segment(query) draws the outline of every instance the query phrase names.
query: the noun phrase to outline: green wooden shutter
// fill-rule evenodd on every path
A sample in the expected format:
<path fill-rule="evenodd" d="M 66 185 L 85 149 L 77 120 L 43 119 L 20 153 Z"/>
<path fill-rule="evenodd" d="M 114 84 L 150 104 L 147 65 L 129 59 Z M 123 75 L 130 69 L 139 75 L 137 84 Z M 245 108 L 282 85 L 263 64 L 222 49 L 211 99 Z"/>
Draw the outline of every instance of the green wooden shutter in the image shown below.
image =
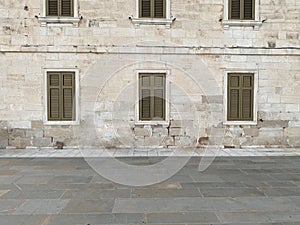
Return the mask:
<path fill-rule="evenodd" d="M 141 74 L 139 78 L 140 91 L 139 102 L 139 112 L 140 120 L 150 120 L 151 118 L 151 79 L 150 75 L 145 74 Z"/>
<path fill-rule="evenodd" d="M 164 120 L 165 118 L 164 111 L 165 113 L 165 75 L 163 74 L 159 74 L 152 76 L 154 85 L 153 86 L 154 97 L 153 102 L 153 119 L 156 120 Z"/>
<path fill-rule="evenodd" d="M 227 110 L 227 120 L 253 120 L 253 104 L 254 82 L 254 74 L 228 74 L 228 92 L 227 96 L 228 101 Z"/>
<path fill-rule="evenodd" d="M 140 18 L 141 17 L 151 17 L 151 0 L 139 0 L 140 5 L 139 3 Z"/>
<path fill-rule="evenodd" d="M 59 14 L 59 6 L 58 1 L 60 0 L 46 0 L 47 2 L 47 16 L 58 16 Z"/>
<path fill-rule="evenodd" d="M 48 121 L 66 121 L 75 120 L 75 73 L 68 73 L 52 72 L 47 74 L 48 98 Z"/>
<path fill-rule="evenodd" d="M 242 87 L 241 106 L 241 119 L 246 120 L 252 120 L 253 116 L 253 87 L 253 74 L 243 74 L 242 77 L 243 80 L 242 85 L 243 85 Z"/>
<path fill-rule="evenodd" d="M 240 1 L 242 0 L 229 0 L 229 11 L 230 11 L 229 15 L 229 19 L 240 19 L 241 17 L 241 3 Z"/>
<path fill-rule="evenodd" d="M 165 120 L 165 94 L 166 90 L 165 83 L 165 74 L 140 74 L 139 77 L 139 120 Z"/>
<path fill-rule="evenodd" d="M 61 0 L 61 16 L 73 16 L 72 1 L 73 0 Z"/>
<path fill-rule="evenodd" d="M 165 0 L 154 0 L 154 18 L 165 18 Z"/>
<path fill-rule="evenodd" d="M 62 84 L 62 118 L 65 120 L 74 120 L 75 114 L 75 110 L 74 112 L 75 106 L 74 100 L 75 92 L 75 78 L 73 73 L 63 73 L 62 76 L 63 83 Z"/>
<path fill-rule="evenodd" d="M 244 0 L 244 15 L 243 19 L 249 20 L 254 19 L 254 0 Z"/>
<path fill-rule="evenodd" d="M 234 75 L 230 74 L 228 80 L 229 80 L 228 85 L 228 120 L 234 120 L 239 119 L 240 113 L 239 115 L 240 104 L 239 100 L 240 92 L 240 84 L 240 78 L 238 75 Z"/>
<path fill-rule="evenodd" d="M 47 78 L 48 82 L 47 81 L 48 91 L 48 120 L 59 120 L 60 118 L 60 110 L 61 112 L 60 103 L 60 74 L 58 73 L 50 73 Z"/>

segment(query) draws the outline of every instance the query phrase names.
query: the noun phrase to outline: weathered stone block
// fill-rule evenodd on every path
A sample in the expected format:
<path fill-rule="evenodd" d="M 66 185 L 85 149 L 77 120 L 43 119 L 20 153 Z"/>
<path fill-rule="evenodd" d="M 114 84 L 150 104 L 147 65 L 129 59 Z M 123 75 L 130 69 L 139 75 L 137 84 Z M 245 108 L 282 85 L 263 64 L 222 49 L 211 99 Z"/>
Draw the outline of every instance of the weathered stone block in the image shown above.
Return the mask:
<path fill-rule="evenodd" d="M 162 142 L 163 146 L 167 147 L 168 146 L 174 146 L 175 144 L 175 142 L 174 137 L 165 137 Z"/>
<path fill-rule="evenodd" d="M 26 131 L 25 129 L 21 129 L 16 128 L 12 129 L 9 129 L 8 132 L 10 137 L 12 138 L 21 137 L 25 137 Z"/>
<path fill-rule="evenodd" d="M 162 141 L 163 139 L 162 138 L 151 136 L 153 137 L 145 137 L 144 140 L 144 145 L 146 146 L 157 147 L 162 146 Z"/>
<path fill-rule="evenodd" d="M 17 137 L 15 138 L 9 138 L 9 146 L 12 146 L 20 149 L 24 149 L 28 146 L 32 146 L 31 139 L 32 138 L 27 138 Z"/>
<path fill-rule="evenodd" d="M 184 134 L 184 129 L 182 128 L 170 128 L 169 131 L 169 135 L 172 136 L 183 136 Z"/>
<path fill-rule="evenodd" d="M 175 145 L 181 147 L 195 147 L 196 145 L 196 138 L 186 137 L 175 137 Z"/>
<path fill-rule="evenodd" d="M 52 141 L 51 143 L 51 138 L 45 138 L 35 137 L 37 138 L 33 138 L 32 144 L 34 145 L 32 146 L 39 147 L 52 147 L 53 145 Z"/>
<path fill-rule="evenodd" d="M 288 137 L 299 137 L 300 140 L 300 127 L 288 127 L 290 128 L 285 128 L 284 131 L 284 135 Z"/>
<path fill-rule="evenodd" d="M 261 120 L 263 121 L 259 120 L 258 121 L 257 127 L 269 127 L 273 128 L 286 127 L 288 126 L 288 122 L 290 121 L 286 120 Z"/>
<path fill-rule="evenodd" d="M 42 138 L 43 136 L 43 130 L 41 129 L 27 129 L 29 130 L 25 130 L 25 136 L 27 137 L 31 137 Z"/>
<path fill-rule="evenodd" d="M 134 130 L 134 134 L 137 136 L 141 136 L 150 137 L 152 135 L 152 131 L 151 127 L 135 127 Z"/>
<path fill-rule="evenodd" d="M 5 129 L 0 129 L 0 149 L 2 149 L 6 148 L 7 145 L 8 147 L 8 131 Z"/>
<path fill-rule="evenodd" d="M 31 127 L 34 129 L 41 129 L 43 126 L 43 122 L 38 120 L 33 120 L 35 121 L 31 121 Z"/>
<path fill-rule="evenodd" d="M 153 127 L 152 130 L 152 135 L 155 136 L 167 136 L 168 134 L 168 128 L 164 127 Z"/>
<path fill-rule="evenodd" d="M 244 134 L 246 136 L 248 136 L 255 137 L 259 135 L 259 131 L 258 128 L 254 127 L 252 128 L 243 128 Z"/>

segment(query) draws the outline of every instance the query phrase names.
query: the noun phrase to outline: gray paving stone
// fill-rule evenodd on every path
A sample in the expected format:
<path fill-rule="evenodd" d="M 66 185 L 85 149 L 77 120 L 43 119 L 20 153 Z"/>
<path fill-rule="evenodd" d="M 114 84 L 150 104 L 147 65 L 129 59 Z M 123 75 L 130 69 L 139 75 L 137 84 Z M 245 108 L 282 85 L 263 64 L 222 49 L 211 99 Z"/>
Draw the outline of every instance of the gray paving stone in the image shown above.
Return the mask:
<path fill-rule="evenodd" d="M 87 189 L 83 189 L 75 191 L 73 190 L 67 191 L 63 194 L 62 198 L 65 199 L 94 199 L 113 198 L 129 198 L 131 194 L 131 190 L 129 189 L 108 190 L 104 190 L 97 188 L 85 188 Z"/>
<path fill-rule="evenodd" d="M 55 176 L 53 175 L 22 175 L 22 177 L 18 179 L 15 183 L 18 184 L 45 184 L 49 182 L 49 180 L 50 180 Z"/>
<path fill-rule="evenodd" d="M 244 184 L 239 182 L 193 182 L 189 183 L 181 183 L 182 188 L 186 189 L 191 188 L 200 188 L 201 191 L 201 188 L 223 188 L 227 187 L 227 188 L 231 187 L 232 188 L 246 187 L 248 186 Z"/>
<path fill-rule="evenodd" d="M 150 213 L 146 215 L 147 220 L 147 224 L 168 223 L 172 224 L 177 223 L 201 223 L 199 224 L 215 223 L 219 222 L 219 221 L 215 214 L 211 212 L 204 212 L 206 213 L 200 212 L 179 212 L 175 213 Z"/>
<path fill-rule="evenodd" d="M 88 183 L 92 180 L 92 176 L 62 176 L 58 175 L 54 177 L 50 179 L 49 179 L 48 183 Z"/>
<path fill-rule="evenodd" d="M 181 189 L 175 190 L 171 189 L 148 189 L 142 188 L 144 189 L 139 189 L 133 188 L 132 192 L 131 194 L 132 198 L 163 198 L 182 197 L 197 197 L 202 196 L 198 189 Z"/>
<path fill-rule="evenodd" d="M 47 214 L 56 214 L 60 213 L 65 206 L 66 206 L 69 201 L 69 200 L 48 199 L 29 199 L 23 204 L 14 211 L 13 214 L 18 215 L 28 215 Z"/>
<path fill-rule="evenodd" d="M 114 199 L 98 199 L 94 200 L 86 199 L 71 199 L 67 206 L 64 208 L 62 212 L 65 213 L 76 213 L 80 214 L 89 213 L 99 213 L 112 212 L 112 210 L 114 203 Z"/>
<path fill-rule="evenodd" d="M 47 216 L 39 215 L 0 215 L 0 225 L 31 225 L 42 224 L 42 222 L 46 217 Z"/>
<path fill-rule="evenodd" d="M 235 223 L 243 223 L 248 222 L 265 223 L 286 222 L 296 222 L 300 225 L 300 211 L 287 211 L 283 212 L 236 212 L 228 213 L 218 212 L 216 213 L 221 222 L 230 223 L 234 222 Z"/>
<path fill-rule="evenodd" d="M 89 225 L 106 224 L 142 224 L 145 222 L 145 218 L 144 214 L 134 214 L 136 213 L 128 214 L 107 214 L 102 214 L 64 214 L 56 215 L 52 216 L 50 221 L 48 225 L 84 225 L 91 224 Z"/>
<path fill-rule="evenodd" d="M 203 198 L 199 197 L 189 198 L 174 198 L 170 199 L 156 198 L 148 199 L 144 198 L 134 199 L 116 199 L 116 201 L 113 210 L 114 213 L 129 213 L 136 212 L 140 213 L 159 212 L 174 212 L 179 211 L 183 212 L 188 211 L 219 211 L 228 212 L 259 211 L 259 210 L 272 212 L 273 211 L 294 211 L 300 209 L 300 197 L 298 196 L 296 197 L 258 197 L 220 198 Z"/>
<path fill-rule="evenodd" d="M 264 193 L 264 195 L 269 196 L 300 196 L 300 191 L 299 187 L 291 187 L 273 188 L 265 187 L 263 188 L 259 188 L 260 191 Z"/>
<path fill-rule="evenodd" d="M 227 187 L 223 187 L 225 188 L 201 188 L 200 191 L 204 197 L 236 197 L 255 196 L 262 196 L 266 195 L 261 191 L 255 188 L 247 188 L 243 187 L 237 188 Z"/>

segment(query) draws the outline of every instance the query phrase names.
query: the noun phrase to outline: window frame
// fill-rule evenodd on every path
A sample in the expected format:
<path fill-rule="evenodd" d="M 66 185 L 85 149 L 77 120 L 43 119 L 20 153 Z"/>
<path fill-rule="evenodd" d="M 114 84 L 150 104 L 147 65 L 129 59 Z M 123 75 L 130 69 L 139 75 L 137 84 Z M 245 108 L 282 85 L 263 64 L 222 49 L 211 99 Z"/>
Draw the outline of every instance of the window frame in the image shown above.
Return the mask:
<path fill-rule="evenodd" d="M 222 21 L 222 22 L 224 29 L 228 29 L 232 26 L 239 26 L 241 27 L 246 26 L 244 27 L 251 26 L 255 29 L 253 30 L 259 30 L 260 26 L 262 25 L 262 21 L 260 21 L 259 14 L 259 10 L 260 6 L 259 4 L 259 0 L 254 0 L 254 6 L 253 11 L 254 9 L 254 15 L 252 20 L 246 19 L 229 19 L 230 7 L 229 9 L 230 1 L 232 0 L 224 0 L 224 17 Z"/>
<path fill-rule="evenodd" d="M 175 20 L 171 18 L 170 9 L 170 1 L 172 0 L 165 0 L 165 18 L 140 17 L 140 0 L 136 0 L 136 9 L 135 16 L 130 18 L 132 22 L 136 27 L 137 28 L 141 25 L 165 25 L 166 28 L 170 28 L 172 23 Z"/>
<path fill-rule="evenodd" d="M 38 20 L 41 24 L 41 26 L 54 25 L 63 25 L 61 24 L 68 25 L 73 25 L 78 26 L 78 24 L 80 20 L 78 12 L 78 0 L 72 0 L 73 2 L 73 11 L 72 9 L 73 15 L 71 16 L 47 16 L 47 10 L 48 0 L 42 0 L 42 6 L 41 4 L 42 12 L 42 16 L 40 16 L 39 15 Z"/>
<path fill-rule="evenodd" d="M 224 74 L 223 85 L 223 91 L 224 89 L 223 96 L 223 103 L 224 121 L 224 125 L 256 125 L 257 123 L 257 109 L 258 105 L 257 101 L 258 81 L 258 71 L 256 70 L 226 70 Z M 253 89 L 253 107 L 252 111 L 253 119 L 251 120 L 228 120 L 228 74 L 233 74 L 231 73 L 242 74 L 253 74 L 254 78 Z"/>
<path fill-rule="evenodd" d="M 136 70 L 136 91 L 135 112 L 135 124 L 138 125 L 160 125 L 167 126 L 169 125 L 170 117 L 170 104 L 169 100 L 170 96 L 170 88 L 169 81 L 170 71 L 168 70 Z M 140 120 L 140 98 L 139 100 L 140 93 L 139 78 L 140 74 L 165 74 L 165 119 L 163 120 Z"/>
<path fill-rule="evenodd" d="M 52 69 L 46 68 L 48 69 L 43 69 L 44 71 L 44 116 L 43 121 L 45 125 L 78 125 L 80 122 L 80 114 L 79 95 L 80 88 L 79 81 L 79 70 L 77 69 L 64 69 L 60 68 L 58 69 L 50 68 Z M 48 120 L 48 111 L 49 113 L 48 106 L 48 73 L 50 72 L 57 72 L 61 73 L 63 72 L 70 73 L 74 73 L 75 75 L 75 119 L 73 120 Z"/>

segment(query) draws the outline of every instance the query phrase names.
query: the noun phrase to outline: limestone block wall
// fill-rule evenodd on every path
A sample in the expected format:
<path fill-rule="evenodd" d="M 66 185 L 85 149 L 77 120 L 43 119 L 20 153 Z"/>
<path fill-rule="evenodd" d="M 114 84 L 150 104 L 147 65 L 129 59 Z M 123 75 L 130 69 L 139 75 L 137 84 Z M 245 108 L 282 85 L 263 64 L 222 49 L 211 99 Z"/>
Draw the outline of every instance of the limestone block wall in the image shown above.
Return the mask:
<path fill-rule="evenodd" d="M 227 147 L 300 147 L 300 55 L 299 18 L 300 2 L 296 0 L 283 1 L 277 0 L 260 2 L 259 11 L 259 18 L 262 23 L 258 30 L 245 26 L 230 27 L 225 30 L 222 21 L 224 17 L 224 0 L 209 1 L 205 0 L 191 1 L 171 0 L 171 16 L 176 19 L 168 29 L 165 25 L 141 25 L 137 28 L 128 18 L 136 13 L 136 0 L 118 1 L 78 0 L 78 11 L 81 19 L 78 25 L 66 24 L 53 24 L 43 27 L 37 18 L 42 14 L 43 1 L 5 1 L 0 2 L 0 148 L 53 147 L 60 141 L 66 146 L 145 147 L 201 147 L 209 145 Z M 46 108 L 44 76 L 46 68 L 55 69 L 79 69 L 80 103 L 80 125 L 46 125 L 44 121 Z M 137 70 L 168 70 L 170 118 L 167 125 L 139 125 L 135 123 L 136 115 Z M 254 70 L 257 77 L 257 125 L 226 125 L 224 117 L 224 77 L 227 71 L 237 71 Z"/>

